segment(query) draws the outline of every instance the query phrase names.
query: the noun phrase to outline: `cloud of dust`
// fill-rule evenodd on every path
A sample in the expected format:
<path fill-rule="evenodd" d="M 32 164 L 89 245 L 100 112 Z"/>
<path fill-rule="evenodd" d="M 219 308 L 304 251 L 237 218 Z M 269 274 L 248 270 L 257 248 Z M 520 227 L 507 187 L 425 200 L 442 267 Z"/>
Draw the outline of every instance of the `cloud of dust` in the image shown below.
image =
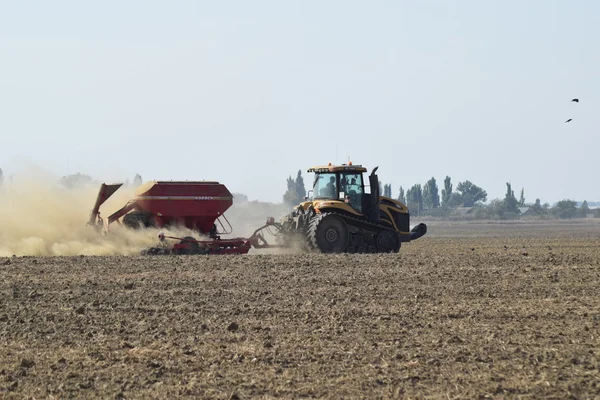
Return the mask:
<path fill-rule="evenodd" d="M 116 223 L 110 224 L 110 231 L 105 236 L 86 224 L 100 188 L 100 183 L 78 188 L 66 188 L 61 185 L 59 178 L 42 170 L 30 167 L 20 174 L 15 175 L 0 188 L 0 257 L 21 256 L 123 255 L 138 255 L 142 249 L 158 244 L 157 229 L 137 230 L 129 229 Z M 292 210 L 282 204 L 256 202 L 237 202 L 224 214 L 231 224 L 231 234 L 221 234 L 222 238 L 250 237 L 258 227 L 264 225 L 268 217 L 274 217 L 277 221 Z M 99 208 L 104 219 L 123 206 L 134 196 L 135 188 L 122 186 Z M 303 251 L 298 245 L 290 248 L 278 249 L 251 249 L 251 254 L 266 254 L 297 253 Z M 186 228 L 179 229 L 162 229 L 168 237 L 198 236 Z M 264 229 L 263 234 L 269 243 L 276 244 L 276 238 Z M 229 230 L 227 223 L 223 221 L 226 229 Z M 219 231 L 223 230 L 217 221 Z"/>
<path fill-rule="evenodd" d="M 21 176 L 17 175 L 9 182 L 5 182 L 0 189 L 0 256 L 24 255 L 41 256 L 102 255 L 122 255 L 139 254 L 142 249 L 158 243 L 156 230 L 135 231 L 113 223 L 107 235 L 102 235 L 91 227 L 86 226 L 100 186 L 72 189 L 64 189 L 57 178 L 39 171 L 29 171 Z M 122 187 L 100 208 L 103 219 L 120 208 L 133 196 L 133 188 Z"/>

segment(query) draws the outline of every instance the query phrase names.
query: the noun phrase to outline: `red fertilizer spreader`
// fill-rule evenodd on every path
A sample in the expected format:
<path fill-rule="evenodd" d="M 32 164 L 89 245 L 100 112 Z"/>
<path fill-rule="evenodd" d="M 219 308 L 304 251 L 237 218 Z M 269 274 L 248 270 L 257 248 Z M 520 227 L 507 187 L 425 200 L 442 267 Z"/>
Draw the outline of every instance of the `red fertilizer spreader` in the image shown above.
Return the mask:
<path fill-rule="evenodd" d="M 165 236 L 162 231 L 158 233 L 159 241 L 157 246 L 143 250 L 142 254 L 154 255 L 173 254 L 246 254 L 252 248 L 271 248 L 284 246 L 267 243 L 261 232 L 265 229 L 275 236 L 280 229 L 274 218 L 268 218 L 266 224 L 257 229 L 250 238 L 233 238 L 225 239 L 220 236 L 232 233 L 232 227 L 224 214 L 233 204 L 233 196 L 224 184 L 213 181 L 152 181 L 140 186 L 136 191 L 134 198 L 130 200 L 121 208 L 104 220 L 100 215 L 99 207 L 121 187 L 123 183 L 111 184 L 102 184 L 87 224 L 105 233 L 109 233 L 109 227 L 114 221 L 132 229 L 184 227 L 196 232 L 205 238 L 197 239 L 192 236 L 181 237 Z M 178 243 L 172 244 L 166 239 L 175 239 Z"/>

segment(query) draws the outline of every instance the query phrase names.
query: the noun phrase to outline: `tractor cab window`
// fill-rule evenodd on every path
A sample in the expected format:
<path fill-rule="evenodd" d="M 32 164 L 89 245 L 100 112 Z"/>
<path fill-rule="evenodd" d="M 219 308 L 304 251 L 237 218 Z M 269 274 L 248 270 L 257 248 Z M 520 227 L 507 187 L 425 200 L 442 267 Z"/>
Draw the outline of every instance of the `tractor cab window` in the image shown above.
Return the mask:
<path fill-rule="evenodd" d="M 315 198 L 326 199 L 337 199 L 337 190 L 336 173 L 322 173 L 315 175 L 315 180 L 313 186 L 313 192 Z"/>
<path fill-rule="evenodd" d="M 362 174 L 358 173 L 344 173 L 340 175 L 340 195 L 343 191 L 345 196 L 348 200 L 348 203 L 359 212 L 362 212 L 362 200 L 364 192 L 362 178 Z"/>

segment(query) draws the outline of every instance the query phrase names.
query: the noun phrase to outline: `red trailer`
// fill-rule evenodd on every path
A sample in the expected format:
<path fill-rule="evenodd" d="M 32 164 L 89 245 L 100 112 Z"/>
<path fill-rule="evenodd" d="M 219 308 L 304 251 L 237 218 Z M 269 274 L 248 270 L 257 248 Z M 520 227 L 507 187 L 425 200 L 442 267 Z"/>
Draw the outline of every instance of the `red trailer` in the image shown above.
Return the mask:
<path fill-rule="evenodd" d="M 154 227 L 159 228 L 174 226 L 185 227 L 208 237 L 204 240 L 198 240 L 190 236 L 179 238 L 166 236 L 159 232 L 160 242 L 158 246 L 145 250 L 142 254 L 204 254 L 208 253 L 229 254 L 245 254 L 252 248 L 282 247 L 268 244 L 260 232 L 271 227 L 278 228 L 272 217 L 249 238 L 222 239 L 220 235 L 232 233 L 232 227 L 223 213 L 233 205 L 233 196 L 224 184 L 213 181 L 152 181 L 141 186 L 136 190 L 135 197 L 105 220 L 100 217 L 99 207 L 120 188 L 123 184 L 102 184 L 93 209 L 90 214 L 88 224 L 108 233 L 110 224 L 118 222 L 134 229 Z M 166 244 L 166 239 L 176 239 L 180 242 L 171 247 Z M 270 233 L 277 235 L 278 230 Z"/>

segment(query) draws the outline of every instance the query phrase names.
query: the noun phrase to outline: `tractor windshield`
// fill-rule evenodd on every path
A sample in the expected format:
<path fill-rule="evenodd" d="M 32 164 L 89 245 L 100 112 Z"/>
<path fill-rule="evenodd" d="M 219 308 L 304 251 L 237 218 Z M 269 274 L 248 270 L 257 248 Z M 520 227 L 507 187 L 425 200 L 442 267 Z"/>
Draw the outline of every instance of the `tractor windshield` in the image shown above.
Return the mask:
<path fill-rule="evenodd" d="M 337 190 L 336 173 L 322 173 L 320 174 L 316 174 L 313 186 L 313 192 L 315 198 L 328 199 L 337 199 Z"/>

